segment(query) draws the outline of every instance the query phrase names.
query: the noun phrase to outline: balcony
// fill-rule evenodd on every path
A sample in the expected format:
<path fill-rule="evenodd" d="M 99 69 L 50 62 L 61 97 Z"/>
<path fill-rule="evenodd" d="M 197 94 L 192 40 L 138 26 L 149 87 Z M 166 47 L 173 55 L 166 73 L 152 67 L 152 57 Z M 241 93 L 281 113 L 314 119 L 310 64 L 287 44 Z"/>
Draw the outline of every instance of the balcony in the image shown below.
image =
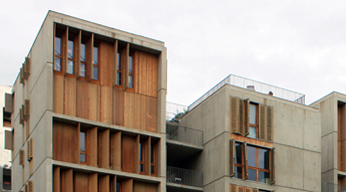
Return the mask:
<path fill-rule="evenodd" d="M 182 191 L 186 192 L 193 191 L 203 191 L 203 173 L 197 171 L 179 168 L 168 166 L 167 167 L 167 175 L 166 179 L 167 183 L 167 192 L 175 192 L 177 191 L 182 192 Z"/>
<path fill-rule="evenodd" d="M 321 191 L 324 192 L 346 192 L 346 186 L 342 185 L 340 185 L 332 183 L 322 183 L 321 187 Z"/>

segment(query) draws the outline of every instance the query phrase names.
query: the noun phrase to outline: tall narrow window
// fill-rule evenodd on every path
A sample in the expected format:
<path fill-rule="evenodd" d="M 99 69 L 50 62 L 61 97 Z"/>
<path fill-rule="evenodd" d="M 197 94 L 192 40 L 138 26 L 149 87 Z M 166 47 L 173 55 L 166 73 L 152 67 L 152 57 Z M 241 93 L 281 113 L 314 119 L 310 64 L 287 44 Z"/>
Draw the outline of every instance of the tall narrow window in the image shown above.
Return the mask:
<path fill-rule="evenodd" d="M 129 88 L 133 88 L 133 83 L 134 77 L 133 79 L 134 74 L 133 67 L 133 56 L 131 52 L 130 51 L 129 60 L 129 67 L 128 65 L 129 70 L 129 74 L 128 81 L 129 79 L 128 86 Z"/>
<path fill-rule="evenodd" d="M 257 113 L 258 109 L 258 105 L 253 103 L 250 103 L 250 128 L 248 137 L 255 138 L 259 137 L 258 136 L 258 120 L 257 116 L 258 112 Z"/>
<path fill-rule="evenodd" d="M 270 150 L 268 149 L 260 148 L 251 146 L 247 146 L 248 164 L 248 172 L 249 176 L 248 179 L 251 180 L 266 183 L 270 183 L 270 177 L 269 179 L 270 174 L 269 165 L 269 156 Z"/>
<path fill-rule="evenodd" d="M 122 84 L 121 80 L 122 78 L 122 74 L 121 59 L 121 50 L 118 50 L 117 57 L 117 74 L 116 79 L 117 77 L 116 83 L 117 85 L 121 85 Z"/>
<path fill-rule="evenodd" d="M 156 143 L 152 142 L 151 141 L 150 152 L 150 173 L 153 175 L 155 175 L 156 171 L 156 167 L 155 169 L 156 165 Z"/>
<path fill-rule="evenodd" d="M 144 158 L 145 160 L 144 153 L 145 155 L 144 145 L 142 141 L 139 143 L 139 153 L 140 151 L 139 156 L 139 168 L 140 172 L 144 172 Z"/>
<path fill-rule="evenodd" d="M 243 179 L 244 166 L 243 161 L 243 153 L 242 144 L 237 142 L 235 144 L 235 177 L 238 178 Z"/>
<path fill-rule="evenodd" d="M 82 77 L 86 77 L 86 43 L 84 39 L 83 38 L 81 42 L 80 57 L 80 76 Z"/>
<path fill-rule="evenodd" d="M 61 71 L 62 61 L 62 38 L 61 33 L 56 32 L 55 36 L 55 40 L 54 57 L 54 70 L 57 71 Z"/>
<path fill-rule="evenodd" d="M 116 186 L 116 190 L 117 192 L 121 192 L 121 182 L 117 181 Z"/>
<path fill-rule="evenodd" d="M 83 131 L 81 131 L 80 134 L 80 162 L 82 163 L 86 163 L 86 133 Z"/>
<path fill-rule="evenodd" d="M 98 54 L 99 50 L 97 44 L 94 44 L 93 51 L 93 61 L 92 65 L 93 69 L 92 79 L 97 80 L 99 79 L 99 68 L 98 63 L 99 65 L 98 60 Z"/>
<path fill-rule="evenodd" d="M 75 51 L 74 46 L 74 40 L 73 36 L 69 35 L 68 40 L 68 48 L 67 52 L 68 56 L 67 71 L 68 74 L 74 74 L 74 49 Z"/>

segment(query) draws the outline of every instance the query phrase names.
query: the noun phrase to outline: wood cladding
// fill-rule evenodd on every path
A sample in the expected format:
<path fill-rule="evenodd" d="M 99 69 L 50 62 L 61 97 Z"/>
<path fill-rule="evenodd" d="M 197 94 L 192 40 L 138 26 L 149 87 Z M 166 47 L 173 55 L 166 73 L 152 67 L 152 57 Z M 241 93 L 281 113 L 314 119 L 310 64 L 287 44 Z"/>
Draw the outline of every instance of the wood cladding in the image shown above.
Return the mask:
<path fill-rule="evenodd" d="M 58 122 L 54 122 L 53 125 L 53 159 L 56 160 L 68 162 L 73 163 L 78 163 L 78 140 L 77 142 L 78 134 L 78 130 L 77 125 L 75 125 L 64 123 Z"/>
<path fill-rule="evenodd" d="M 341 171 L 345 172 L 346 170 L 346 158 L 344 154 L 346 153 L 346 110 L 346 105 L 344 104 L 340 104 L 342 105 L 338 105 L 338 170 Z M 342 185 L 346 184 L 346 178 L 344 177 L 341 179 L 339 179 L 339 183 L 342 184 Z"/>
<path fill-rule="evenodd" d="M 157 192 L 157 188 L 156 184 L 148 183 L 141 182 L 137 181 L 134 181 L 133 184 L 133 192 Z"/>
<path fill-rule="evenodd" d="M 122 140 L 122 170 L 126 172 L 135 173 L 136 173 L 136 162 L 137 150 L 136 137 L 125 135 L 123 135 Z"/>

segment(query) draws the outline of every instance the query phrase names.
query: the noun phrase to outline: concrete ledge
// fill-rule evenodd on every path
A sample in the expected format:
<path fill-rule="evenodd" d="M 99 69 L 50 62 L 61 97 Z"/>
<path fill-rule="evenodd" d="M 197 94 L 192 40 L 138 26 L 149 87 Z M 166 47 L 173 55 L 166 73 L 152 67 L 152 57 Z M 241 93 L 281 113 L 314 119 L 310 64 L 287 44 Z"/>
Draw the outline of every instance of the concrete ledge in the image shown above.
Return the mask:
<path fill-rule="evenodd" d="M 167 188 L 174 188 L 178 190 L 180 191 L 178 192 L 186 192 L 199 191 L 203 191 L 203 188 L 199 187 L 190 186 L 179 184 L 168 182 L 166 184 Z"/>

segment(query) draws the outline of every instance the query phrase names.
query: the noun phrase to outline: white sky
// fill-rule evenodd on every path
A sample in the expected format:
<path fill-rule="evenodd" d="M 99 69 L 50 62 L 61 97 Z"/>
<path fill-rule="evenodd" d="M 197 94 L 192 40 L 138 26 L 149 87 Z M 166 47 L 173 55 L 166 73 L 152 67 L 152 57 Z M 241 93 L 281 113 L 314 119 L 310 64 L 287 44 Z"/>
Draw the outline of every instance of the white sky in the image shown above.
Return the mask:
<path fill-rule="evenodd" d="M 48 11 L 52 10 L 129 32 L 164 41 L 168 50 L 168 88 L 167 101 L 189 105 L 230 73 L 253 79 L 306 94 L 306 103 L 309 104 L 334 90 L 346 93 L 346 1 L 331 1 L 319 0 L 311 1 L 301 0 L 297 1 L 251 0 L 220 0 L 216 1 L 204 0 L 177 0 L 171 1 L 161 0 L 131 1 L 101 0 L 97 1 L 83 0 L 68 1 L 30 0 L 21 1 L 13 0 L 0 0 L 0 58 L 0 85 L 12 85 Z"/>

